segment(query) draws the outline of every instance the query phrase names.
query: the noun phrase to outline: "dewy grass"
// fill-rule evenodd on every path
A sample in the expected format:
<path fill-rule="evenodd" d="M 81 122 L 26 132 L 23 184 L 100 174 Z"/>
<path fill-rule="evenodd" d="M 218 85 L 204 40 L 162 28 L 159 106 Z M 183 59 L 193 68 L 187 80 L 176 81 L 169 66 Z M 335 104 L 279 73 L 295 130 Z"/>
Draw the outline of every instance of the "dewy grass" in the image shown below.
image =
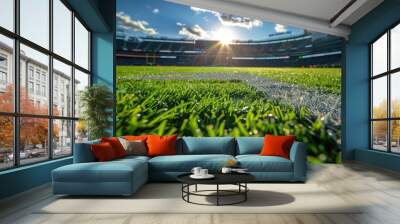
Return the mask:
<path fill-rule="evenodd" d="M 178 80 L 146 80 L 118 79 L 117 84 L 117 135 L 151 133 L 163 135 L 176 134 L 183 136 L 263 136 L 267 133 L 278 134 L 295 134 L 298 140 L 308 143 L 310 162 L 335 162 L 338 154 L 338 140 L 340 136 L 339 129 L 332 128 L 321 119 L 312 115 L 306 108 L 295 108 L 289 105 L 282 105 L 275 101 L 266 100 L 262 93 L 251 87 L 241 82 L 230 81 Z"/>
<path fill-rule="evenodd" d="M 201 74 L 247 74 L 256 75 L 262 77 L 266 77 L 277 81 L 304 86 L 304 87 L 315 88 L 328 93 L 340 94 L 341 88 L 341 68 L 289 68 L 243 67 L 222 67 L 180 66 L 117 66 L 117 72 L 120 77 L 127 76 L 155 75 L 172 74 L 186 75 Z"/>

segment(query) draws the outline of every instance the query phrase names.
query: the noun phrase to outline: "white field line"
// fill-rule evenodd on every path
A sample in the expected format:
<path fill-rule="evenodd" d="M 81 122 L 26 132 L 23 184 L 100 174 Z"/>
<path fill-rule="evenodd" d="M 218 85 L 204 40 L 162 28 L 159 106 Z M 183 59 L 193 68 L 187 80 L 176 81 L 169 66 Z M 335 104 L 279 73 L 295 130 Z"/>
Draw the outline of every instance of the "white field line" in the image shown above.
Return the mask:
<path fill-rule="evenodd" d="M 247 74 L 195 74 L 189 75 L 185 74 L 183 75 L 178 73 L 172 74 L 154 75 L 147 75 L 123 77 L 119 78 L 119 80 L 196 80 L 238 80 L 249 85 L 250 86 L 263 93 L 267 99 L 275 100 L 282 104 L 292 105 L 297 108 L 304 107 L 311 111 L 315 115 L 334 122 L 334 124 L 340 124 L 341 108 L 341 95 L 326 93 L 316 89 L 303 87 L 298 85 L 280 82 L 260 76 Z"/>

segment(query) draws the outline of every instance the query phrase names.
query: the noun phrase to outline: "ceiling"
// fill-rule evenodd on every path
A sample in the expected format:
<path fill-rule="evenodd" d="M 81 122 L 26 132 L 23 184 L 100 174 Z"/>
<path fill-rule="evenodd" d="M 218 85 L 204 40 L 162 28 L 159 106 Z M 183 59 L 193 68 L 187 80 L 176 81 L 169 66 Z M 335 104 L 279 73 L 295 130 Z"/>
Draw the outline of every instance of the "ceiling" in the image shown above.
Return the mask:
<path fill-rule="evenodd" d="M 248 17 L 261 20 L 273 22 L 285 25 L 293 26 L 309 30 L 347 38 L 351 31 L 350 26 L 378 5 L 384 0 L 250 0 L 168 0 L 168 1 L 216 11 L 235 15 Z"/>

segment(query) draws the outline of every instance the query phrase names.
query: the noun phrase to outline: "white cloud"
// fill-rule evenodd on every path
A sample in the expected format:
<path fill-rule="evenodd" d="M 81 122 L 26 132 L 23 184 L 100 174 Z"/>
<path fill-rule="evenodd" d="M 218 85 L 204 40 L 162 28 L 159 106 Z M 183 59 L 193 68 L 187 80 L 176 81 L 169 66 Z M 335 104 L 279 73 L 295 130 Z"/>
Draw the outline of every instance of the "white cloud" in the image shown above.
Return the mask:
<path fill-rule="evenodd" d="M 235 16 L 227 14 L 222 14 L 217 18 L 220 20 L 221 24 L 228 26 L 236 26 L 245 28 L 250 29 L 254 27 L 258 27 L 263 25 L 262 21 L 258 20 L 251 19 L 246 17 Z"/>
<path fill-rule="evenodd" d="M 210 13 L 218 18 L 222 25 L 229 26 L 236 26 L 245 28 L 250 29 L 254 27 L 258 27 L 263 25 L 262 21 L 253 19 L 246 17 L 236 16 L 228 14 L 216 12 L 211 10 L 194 7 L 190 7 L 192 11 L 193 11 L 197 14 L 202 13 Z"/>
<path fill-rule="evenodd" d="M 130 16 L 125 14 L 124 12 L 118 12 L 116 16 L 117 18 L 117 22 L 121 25 L 125 27 L 127 29 L 132 29 L 133 31 L 140 32 L 144 33 L 148 35 L 157 35 L 158 33 L 154 28 L 150 27 L 147 21 L 139 20 L 132 20 Z"/>
<path fill-rule="evenodd" d="M 189 27 L 182 23 L 178 22 L 177 25 L 181 27 L 181 28 L 178 33 L 178 34 L 186 37 L 190 39 L 204 39 L 209 38 L 210 34 L 209 36 L 208 32 L 198 25 L 197 24 L 191 27 Z"/>
<path fill-rule="evenodd" d="M 155 14 L 158 14 L 159 13 L 159 9 L 157 8 L 155 8 L 151 11 Z"/>
<path fill-rule="evenodd" d="M 287 32 L 287 28 L 283 25 L 279 24 L 276 24 L 274 29 L 275 29 L 276 32 L 279 33 Z"/>
<path fill-rule="evenodd" d="M 199 14 L 200 13 L 204 13 L 206 12 L 211 13 L 215 15 L 219 14 L 220 13 L 211 10 L 205 9 L 194 7 L 190 7 L 191 10 Z"/>

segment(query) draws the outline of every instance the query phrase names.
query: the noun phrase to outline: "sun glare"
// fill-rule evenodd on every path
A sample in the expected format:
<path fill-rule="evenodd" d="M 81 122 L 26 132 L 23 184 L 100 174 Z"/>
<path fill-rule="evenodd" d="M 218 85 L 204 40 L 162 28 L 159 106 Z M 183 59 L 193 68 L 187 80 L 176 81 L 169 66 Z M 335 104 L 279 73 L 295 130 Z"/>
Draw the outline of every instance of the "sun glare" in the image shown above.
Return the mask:
<path fill-rule="evenodd" d="M 234 38 L 234 36 L 231 30 L 224 28 L 220 28 L 215 34 L 214 38 L 219 41 L 222 45 L 227 45 L 231 44 Z"/>

